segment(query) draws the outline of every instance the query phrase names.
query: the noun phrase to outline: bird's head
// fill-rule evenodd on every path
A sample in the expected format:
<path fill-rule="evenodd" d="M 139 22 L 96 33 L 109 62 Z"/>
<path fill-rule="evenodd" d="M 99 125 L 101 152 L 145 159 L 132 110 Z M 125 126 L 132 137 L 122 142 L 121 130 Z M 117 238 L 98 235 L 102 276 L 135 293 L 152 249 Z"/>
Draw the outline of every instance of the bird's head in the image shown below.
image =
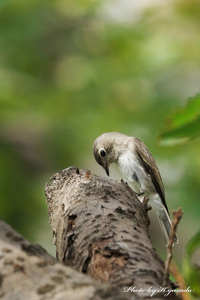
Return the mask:
<path fill-rule="evenodd" d="M 117 151 L 116 145 L 120 145 L 123 138 L 128 136 L 117 132 L 108 132 L 99 136 L 95 141 L 93 145 L 93 150 L 94 156 L 98 164 L 102 166 L 106 172 L 106 173 L 109 177 L 109 167 L 111 163 L 117 162 L 118 157 L 119 155 L 119 151 Z"/>
<path fill-rule="evenodd" d="M 98 164 L 102 166 L 106 172 L 106 173 L 109 177 L 109 167 L 112 162 L 114 162 L 114 158 L 113 143 L 109 136 L 108 132 L 107 134 L 103 134 L 96 139 L 93 145 L 93 153 L 96 160 Z"/>

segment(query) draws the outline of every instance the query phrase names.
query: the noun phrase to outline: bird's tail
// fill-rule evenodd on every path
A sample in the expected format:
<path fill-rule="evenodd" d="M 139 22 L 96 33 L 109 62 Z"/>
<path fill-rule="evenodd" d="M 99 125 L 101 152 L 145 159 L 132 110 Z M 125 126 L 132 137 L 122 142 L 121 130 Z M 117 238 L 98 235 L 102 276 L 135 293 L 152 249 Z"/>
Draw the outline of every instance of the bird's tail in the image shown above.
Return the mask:
<path fill-rule="evenodd" d="M 168 245 L 170 232 L 171 230 L 171 221 L 168 213 L 164 206 L 163 205 L 164 210 L 162 215 L 158 215 L 157 214 L 160 225 L 161 229 L 163 233 L 166 244 L 166 246 Z M 178 239 L 177 235 L 175 235 L 174 242 L 177 243 L 179 242 Z"/>

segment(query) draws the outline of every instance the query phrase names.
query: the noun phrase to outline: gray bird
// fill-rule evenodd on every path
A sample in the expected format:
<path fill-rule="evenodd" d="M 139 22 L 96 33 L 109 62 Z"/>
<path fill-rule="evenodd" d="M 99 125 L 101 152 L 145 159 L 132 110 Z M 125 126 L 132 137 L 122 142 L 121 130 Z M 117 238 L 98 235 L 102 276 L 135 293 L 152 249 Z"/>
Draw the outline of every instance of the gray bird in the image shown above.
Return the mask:
<path fill-rule="evenodd" d="M 116 132 L 109 132 L 103 134 L 96 139 L 93 146 L 93 150 L 94 156 L 98 164 L 104 168 L 109 177 L 109 167 L 111 163 L 116 163 L 124 179 L 135 192 L 140 195 L 144 194 L 149 200 L 150 204 L 156 213 L 165 239 L 166 245 L 168 244 L 169 236 L 171 228 L 171 222 L 167 205 L 165 199 L 165 194 L 164 187 L 158 166 L 152 155 L 144 143 L 140 139 Z M 177 236 L 174 242 L 178 242 Z"/>

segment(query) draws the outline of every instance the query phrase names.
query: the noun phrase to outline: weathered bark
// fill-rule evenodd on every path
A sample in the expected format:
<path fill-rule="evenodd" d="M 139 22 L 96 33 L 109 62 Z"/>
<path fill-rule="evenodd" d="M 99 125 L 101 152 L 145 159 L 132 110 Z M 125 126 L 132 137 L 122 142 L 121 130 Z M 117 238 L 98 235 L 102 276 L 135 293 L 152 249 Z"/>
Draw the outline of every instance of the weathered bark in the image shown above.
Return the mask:
<path fill-rule="evenodd" d="M 55 174 L 51 179 L 50 183 L 46 185 L 46 192 L 50 222 L 55 238 L 57 258 L 66 265 L 71 267 L 92 277 L 100 279 L 104 282 L 109 282 L 116 287 L 134 286 L 138 289 L 144 289 L 143 293 L 138 293 L 137 296 L 143 297 L 151 295 L 146 291 L 151 287 L 153 289 L 159 289 L 162 285 L 164 264 L 153 247 L 149 238 L 148 230 L 149 222 L 146 207 L 140 203 L 135 194 L 128 186 L 111 179 L 103 178 L 92 174 L 87 170 L 79 170 L 75 167 L 71 167 Z"/>
<path fill-rule="evenodd" d="M 147 232 L 149 222 L 146 213 L 145 209 L 135 197 L 133 192 L 125 185 L 120 184 L 113 180 L 109 180 L 92 175 L 86 170 L 79 171 L 75 168 L 70 168 L 54 175 L 46 189 L 49 206 L 49 212 L 52 227 L 56 236 L 55 242 L 59 259 L 72 267 L 70 268 L 59 262 L 45 251 L 41 246 L 32 244 L 16 232 L 8 225 L 0 220 L 0 300 L 64 300 L 68 299 L 75 300 L 104 300 L 124 300 L 151 299 L 152 292 L 148 293 L 149 297 L 145 297 L 148 291 L 135 293 L 137 288 L 151 286 L 151 290 L 159 288 L 162 279 L 163 263 L 151 246 Z M 156 299 L 161 299 L 164 295 L 161 293 L 156 295 Z M 178 299 L 173 293 L 167 299 Z M 131 285 L 129 292 L 125 293 L 124 288 Z M 101 279 L 96 281 L 92 276 Z M 79 273 L 71 268 L 79 270 Z M 111 281 L 105 283 L 101 281 Z M 81 273 L 86 273 L 90 276 Z"/>
<path fill-rule="evenodd" d="M 0 299 L 5 300 L 81 300 L 101 300 L 105 299 L 110 300 L 136 300 L 137 298 L 134 294 L 124 293 L 122 289 L 121 290 L 112 288 L 109 284 L 99 282 L 60 263 L 46 252 L 41 246 L 32 244 L 26 240 L 0 219 Z"/>

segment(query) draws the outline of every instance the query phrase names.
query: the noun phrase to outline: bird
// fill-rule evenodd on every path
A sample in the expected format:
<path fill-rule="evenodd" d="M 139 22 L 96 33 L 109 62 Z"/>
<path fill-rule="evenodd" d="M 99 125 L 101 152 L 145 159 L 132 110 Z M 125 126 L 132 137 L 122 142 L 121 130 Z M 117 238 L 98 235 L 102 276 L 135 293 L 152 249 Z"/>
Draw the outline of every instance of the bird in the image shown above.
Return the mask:
<path fill-rule="evenodd" d="M 158 218 L 165 241 L 167 247 L 171 228 L 171 222 L 168 208 L 166 203 L 164 186 L 159 169 L 156 162 L 151 153 L 141 139 L 117 132 L 106 132 L 95 139 L 93 146 L 93 152 L 95 159 L 99 165 L 103 167 L 107 175 L 109 176 L 109 167 L 112 163 L 116 163 L 122 176 L 124 181 L 127 182 L 131 189 L 140 196 L 142 195 L 148 198 L 148 202 L 155 212 Z M 178 243 L 178 239 L 176 235 L 174 238 L 174 242 Z"/>

